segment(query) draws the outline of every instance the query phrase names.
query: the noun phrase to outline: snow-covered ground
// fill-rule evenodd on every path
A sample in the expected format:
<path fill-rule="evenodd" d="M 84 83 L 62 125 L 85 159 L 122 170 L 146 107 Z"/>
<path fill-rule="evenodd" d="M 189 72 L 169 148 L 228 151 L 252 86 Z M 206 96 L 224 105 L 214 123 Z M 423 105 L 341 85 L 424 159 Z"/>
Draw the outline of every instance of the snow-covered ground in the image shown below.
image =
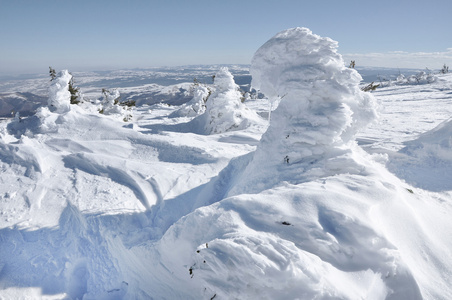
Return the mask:
<path fill-rule="evenodd" d="M 158 70 L 150 78 L 149 71 L 120 71 L 101 74 L 73 74 L 88 102 L 58 109 L 68 95 L 62 92 L 68 75 L 61 73 L 59 86 L 47 78 L 2 82 L 2 92 L 43 94 L 51 86 L 42 107 L 29 117 L 7 119 L 0 124 L 0 298 L 9 299 L 365 299 L 452 299 L 452 230 L 450 218 L 452 207 L 452 74 L 439 75 L 431 82 L 392 81 L 368 94 L 358 90 L 358 73 L 344 67 L 334 41 L 316 36 L 304 28 L 278 34 L 257 51 L 251 66 L 253 84 L 270 98 L 244 97 L 245 103 L 237 102 L 237 88 L 221 66 Z M 137 106 L 127 113 L 133 117 L 125 123 L 122 106 L 101 115 L 101 89 L 118 87 L 123 99 L 137 100 Z M 231 73 L 244 80 L 239 87 L 249 88 L 249 75 L 245 67 L 229 67 Z M 213 103 L 220 103 L 229 113 L 223 114 Z M 208 110 L 200 109 L 205 98 Z M 235 122 L 247 119 L 246 126 Z M 297 49 L 300 40 L 304 48 Z"/>

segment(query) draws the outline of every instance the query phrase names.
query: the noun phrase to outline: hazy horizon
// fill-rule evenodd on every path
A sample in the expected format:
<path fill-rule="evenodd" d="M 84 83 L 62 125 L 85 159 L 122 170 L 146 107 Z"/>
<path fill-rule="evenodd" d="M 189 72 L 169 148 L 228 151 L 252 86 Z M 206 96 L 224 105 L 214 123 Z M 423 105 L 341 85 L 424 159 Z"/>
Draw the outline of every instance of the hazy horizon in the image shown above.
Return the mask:
<path fill-rule="evenodd" d="M 37 74 L 51 67 L 76 71 L 146 68 L 169 66 L 227 64 L 250 64 L 253 55 L 260 46 L 281 30 L 294 27 L 307 27 L 316 34 L 332 38 L 339 43 L 339 53 L 343 55 L 344 61 L 355 60 L 358 66 L 404 68 L 440 68 L 444 64 L 452 63 L 452 42 L 448 38 L 452 22 L 448 15 L 452 9 L 452 2 L 444 0 L 426 1 L 381 1 L 376 5 L 369 6 L 355 1 L 305 1 L 285 0 L 261 2 L 256 0 L 219 2 L 202 0 L 195 3 L 180 1 L 153 2 L 149 1 L 84 1 L 72 2 L 53 0 L 42 2 L 27 0 L 0 3 L 0 38 L 3 42 L 0 48 L 0 75 Z"/>

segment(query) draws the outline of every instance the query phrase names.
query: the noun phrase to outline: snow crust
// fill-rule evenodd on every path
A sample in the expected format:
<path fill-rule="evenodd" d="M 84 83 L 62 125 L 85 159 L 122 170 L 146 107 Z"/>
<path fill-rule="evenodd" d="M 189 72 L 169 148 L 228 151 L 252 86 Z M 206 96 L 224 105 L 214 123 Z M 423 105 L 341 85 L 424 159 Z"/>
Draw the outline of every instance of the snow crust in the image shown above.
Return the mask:
<path fill-rule="evenodd" d="M 217 108 L 213 115 L 217 132 L 205 131 L 201 118 L 212 114 L 175 115 L 185 106 L 154 105 L 137 107 L 131 120 L 126 122 L 116 114 L 99 114 L 99 103 L 69 104 L 65 85 L 70 79 L 64 71 L 49 90 L 49 96 L 57 105 L 41 108 L 34 116 L 9 119 L 0 123 L 0 298 L 11 299 L 376 299 L 452 299 L 452 231 L 449 226 L 452 209 L 452 197 L 450 153 L 452 76 L 443 74 L 431 83 L 386 86 L 370 94 L 359 91 L 359 74 L 343 67 L 334 41 L 313 34 L 306 28 L 295 28 L 279 33 L 257 51 L 252 64 L 253 82 L 269 99 L 247 99 L 247 107 L 234 105 L 237 88 L 228 71 L 221 69 L 216 76 L 212 103 L 232 104 L 233 112 L 268 110 L 268 100 L 279 104 L 272 113 L 268 129 L 261 119 L 249 126 L 242 126 L 244 119 L 232 113 L 221 123 Z M 380 121 L 364 126 L 376 116 L 376 97 L 382 104 Z M 199 104 L 205 89 L 193 95 Z"/>

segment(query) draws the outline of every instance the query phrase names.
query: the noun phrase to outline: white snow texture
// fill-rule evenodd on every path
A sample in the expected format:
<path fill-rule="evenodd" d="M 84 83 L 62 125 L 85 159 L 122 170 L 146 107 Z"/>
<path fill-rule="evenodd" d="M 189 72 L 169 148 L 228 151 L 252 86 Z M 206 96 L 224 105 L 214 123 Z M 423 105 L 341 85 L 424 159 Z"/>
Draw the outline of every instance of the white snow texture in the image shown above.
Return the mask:
<path fill-rule="evenodd" d="M 137 107 L 129 124 L 116 116 L 114 102 L 120 91 L 108 93 L 103 104 L 107 113 L 99 114 L 99 107 L 89 102 L 71 106 L 67 86 L 72 76 L 66 71 L 60 72 L 49 88 L 49 107 L 41 108 L 34 116 L 0 121 L 0 299 L 377 299 L 452 299 L 452 230 L 449 223 L 452 210 L 452 180 L 448 181 L 452 168 L 452 130 L 450 96 L 452 89 L 452 76 L 444 75 L 422 87 L 414 84 L 384 88 L 371 94 L 360 91 L 361 76 L 353 69 L 345 68 L 335 41 L 314 34 L 307 28 L 292 28 L 279 33 L 257 50 L 251 64 L 252 86 L 263 93 L 268 99 L 248 99 L 246 106 L 229 70 L 222 67 L 216 74 L 210 97 L 204 102 L 209 90 L 203 85 L 195 89 L 192 101 L 180 107 L 159 104 Z M 400 99 L 419 96 L 423 90 L 436 103 L 425 121 L 405 116 L 418 104 L 418 115 L 429 106 L 425 100 L 406 102 Z M 268 109 L 268 100 L 277 105 L 268 124 L 255 112 Z M 389 110 L 381 112 L 384 123 L 370 123 L 377 118 L 377 101 L 373 94 L 384 101 Z M 446 174 L 429 180 L 434 165 Z M 431 129 L 443 120 L 449 120 L 416 139 L 417 134 Z"/>

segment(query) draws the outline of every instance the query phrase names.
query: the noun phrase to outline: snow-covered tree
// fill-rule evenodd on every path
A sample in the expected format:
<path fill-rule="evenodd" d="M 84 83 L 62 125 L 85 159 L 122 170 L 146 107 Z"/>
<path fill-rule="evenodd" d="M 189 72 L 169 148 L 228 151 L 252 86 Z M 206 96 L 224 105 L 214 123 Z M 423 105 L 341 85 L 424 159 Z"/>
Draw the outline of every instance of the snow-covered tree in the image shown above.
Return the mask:
<path fill-rule="evenodd" d="M 68 88 L 71 95 L 70 102 L 72 104 L 79 104 L 80 102 L 81 97 L 80 93 L 79 88 L 75 86 L 74 80 L 72 74 L 71 75 L 71 79 L 68 84 Z"/>
<path fill-rule="evenodd" d="M 49 74 L 51 78 L 51 82 L 52 81 L 56 78 L 56 73 L 55 69 L 54 69 L 51 67 L 49 67 Z"/>
<path fill-rule="evenodd" d="M 171 117 L 194 117 L 200 115 L 204 113 L 206 109 L 206 103 L 211 94 L 211 89 L 205 85 L 197 83 L 195 83 L 193 87 L 193 98 L 188 102 L 183 104 L 178 110 L 171 114 Z"/>
<path fill-rule="evenodd" d="M 102 93 L 103 96 L 102 101 L 102 106 L 101 113 L 108 115 L 109 114 L 121 113 L 122 109 L 119 105 L 120 92 L 116 89 L 108 90 L 103 88 Z"/>
<path fill-rule="evenodd" d="M 221 133 L 233 130 L 246 128 L 249 124 L 249 122 L 257 121 L 259 118 L 256 113 L 250 110 L 241 102 L 242 94 L 240 93 L 238 85 L 234 81 L 233 76 L 226 67 L 222 67 L 214 77 L 214 86 L 215 90 L 206 103 L 206 110 L 203 116 L 204 123 L 204 133 L 211 134 Z"/>
<path fill-rule="evenodd" d="M 102 106 L 99 112 L 106 115 L 117 115 L 125 122 L 129 122 L 132 118 L 132 106 L 134 106 L 134 101 L 129 101 L 121 105 L 120 100 L 119 102 L 120 96 L 120 92 L 116 89 L 106 90 L 108 89 L 103 89 L 102 92 L 103 96 L 101 104 Z"/>
<path fill-rule="evenodd" d="M 329 158 L 341 155 L 347 147 L 348 142 L 353 141 L 354 135 L 358 130 L 376 117 L 376 105 L 372 94 L 361 91 L 358 84 L 362 79 L 356 70 L 345 67 L 342 57 L 337 52 L 337 42 L 314 34 L 308 28 L 294 28 L 279 33 L 263 45 L 254 55 L 250 71 L 252 78 L 252 86 L 271 99 L 281 99 L 278 107 L 272 114 L 269 128 L 263 136 L 252 161 L 245 173 L 244 178 L 251 179 L 257 176 L 256 183 L 261 184 L 267 180 L 261 177 L 259 169 L 275 170 L 284 178 L 295 178 L 316 163 L 327 162 Z M 267 176 L 269 181 L 277 181 L 282 179 L 268 171 L 262 175 Z M 252 189 L 257 185 L 243 183 Z M 323 168 L 323 172 L 329 168 Z"/>
<path fill-rule="evenodd" d="M 70 111 L 71 95 L 69 88 L 69 84 L 73 76 L 67 70 L 63 70 L 58 73 L 54 79 L 52 79 L 51 84 L 49 88 L 49 94 L 48 105 L 51 112 L 64 113 Z"/>

